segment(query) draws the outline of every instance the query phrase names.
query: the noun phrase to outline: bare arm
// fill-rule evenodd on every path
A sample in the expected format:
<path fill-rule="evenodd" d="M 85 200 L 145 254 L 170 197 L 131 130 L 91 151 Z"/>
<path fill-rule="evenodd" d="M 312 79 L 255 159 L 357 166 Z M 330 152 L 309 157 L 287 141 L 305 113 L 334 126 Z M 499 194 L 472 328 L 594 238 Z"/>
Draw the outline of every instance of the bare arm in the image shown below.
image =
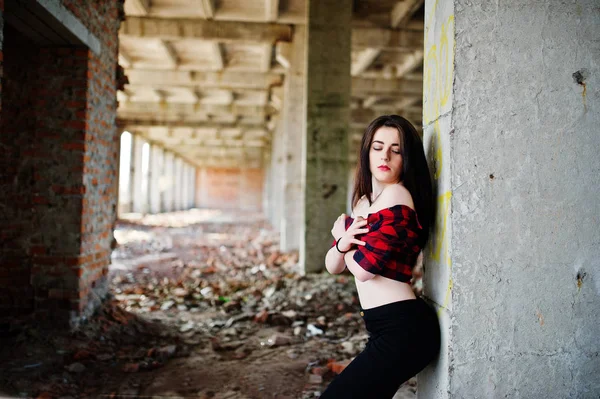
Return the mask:
<path fill-rule="evenodd" d="M 344 257 L 344 253 L 349 250 L 355 245 L 365 245 L 364 242 L 355 238 L 356 234 L 363 234 L 368 232 L 368 228 L 365 228 L 367 221 L 363 218 L 359 217 L 355 219 L 351 226 L 346 231 L 345 224 L 346 215 L 342 214 L 336 221 L 332 230 L 333 237 L 337 239 L 337 249 L 335 245 L 327 252 L 325 260 L 326 269 L 332 274 L 340 274 L 345 270 Z"/>
<path fill-rule="evenodd" d="M 345 269 L 344 258 L 344 254 L 338 252 L 334 245 L 327 253 L 325 261 L 326 267 L 329 273 L 334 274 L 338 274 L 342 273 Z"/>

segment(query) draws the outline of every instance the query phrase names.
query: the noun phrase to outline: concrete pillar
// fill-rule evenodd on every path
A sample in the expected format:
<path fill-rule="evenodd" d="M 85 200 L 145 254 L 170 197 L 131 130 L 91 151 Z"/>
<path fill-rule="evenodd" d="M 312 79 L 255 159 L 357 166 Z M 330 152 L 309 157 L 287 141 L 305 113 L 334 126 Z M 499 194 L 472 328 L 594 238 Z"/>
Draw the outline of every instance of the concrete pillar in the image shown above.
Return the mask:
<path fill-rule="evenodd" d="M 175 154 L 173 161 L 173 175 L 172 182 L 173 204 L 173 211 L 179 211 L 180 195 L 180 160 Z"/>
<path fill-rule="evenodd" d="M 185 209 L 190 209 L 191 207 L 190 194 L 192 190 L 192 187 L 190 179 L 191 173 L 191 166 L 188 164 L 186 164 L 185 175 Z"/>
<path fill-rule="evenodd" d="M 271 168 L 271 159 L 270 152 L 265 151 L 263 161 L 264 168 L 263 169 L 264 177 L 264 181 L 262 199 L 262 211 L 267 220 L 270 220 L 269 213 L 270 215 L 269 207 L 270 209 L 271 181 L 271 177 L 272 173 Z"/>
<path fill-rule="evenodd" d="M 164 159 L 164 167 L 165 169 L 164 174 L 165 180 L 164 180 L 163 203 L 163 211 L 168 212 L 172 212 L 174 209 L 174 154 L 171 152 L 165 152 Z"/>
<path fill-rule="evenodd" d="M 187 193 L 188 189 L 187 182 L 187 170 L 188 166 L 186 162 L 182 160 L 181 181 L 181 209 L 185 210 L 186 208 L 187 210 Z"/>
<path fill-rule="evenodd" d="M 306 167 L 305 207 L 306 217 L 304 237 L 300 250 L 300 261 L 307 272 L 322 270 L 324 266 L 324 258 L 332 240 L 330 230 L 335 220 L 346 209 L 346 189 L 348 161 L 349 108 L 351 84 L 351 49 L 352 1 L 316 0 L 308 0 L 307 63 L 306 77 L 307 83 Z"/>
<path fill-rule="evenodd" d="M 425 17 L 424 106 L 424 139 L 437 191 L 436 228 L 426 253 L 425 293 L 437 306 L 443 334 L 442 354 L 436 364 L 419 375 L 419 398 L 534 398 L 600 397 L 598 354 L 600 350 L 600 309 L 597 305 L 600 292 L 600 231 L 598 227 L 600 180 L 600 134 L 600 96 L 589 94 L 589 87 L 600 87 L 600 16 L 596 0 L 554 3 L 505 1 L 497 3 L 454 1 L 426 2 Z"/>
<path fill-rule="evenodd" d="M 202 208 L 206 208 L 208 203 L 208 199 L 206 186 L 208 177 L 207 174 L 208 172 L 206 167 L 201 167 L 203 168 L 199 169 L 197 180 L 196 195 L 197 199 L 198 207 Z"/>
<path fill-rule="evenodd" d="M 154 214 L 156 213 L 160 213 L 161 209 L 161 189 L 160 184 L 163 174 L 164 152 L 162 148 L 156 145 L 151 145 L 150 164 L 149 204 L 149 212 Z"/>
<path fill-rule="evenodd" d="M 198 168 L 194 166 L 190 177 L 192 190 L 191 191 L 190 195 L 191 205 L 194 209 L 195 208 L 197 207 L 197 198 L 196 194 L 197 190 L 198 182 L 197 183 Z"/>
<path fill-rule="evenodd" d="M 128 132 L 122 132 L 120 138 L 120 149 L 119 172 L 119 199 L 118 197 L 119 207 L 118 212 L 119 214 L 124 213 L 131 212 L 132 204 L 132 162 L 133 146 L 132 140 L 133 136 Z"/>
<path fill-rule="evenodd" d="M 133 167 L 132 176 L 132 212 L 143 213 L 144 211 L 144 206 L 146 202 L 146 194 L 144 191 L 143 183 L 144 179 L 143 168 L 143 147 L 145 143 L 142 137 L 138 135 L 133 135 L 133 148 L 132 163 Z"/>
<path fill-rule="evenodd" d="M 284 130 L 281 118 L 276 124 L 273 134 L 271 165 L 271 178 L 270 176 L 271 185 L 269 215 L 269 220 L 274 227 L 281 232 L 285 230 L 284 226 L 282 227 L 284 181 L 285 171 L 283 167 L 284 163 Z"/>
<path fill-rule="evenodd" d="M 182 176 L 183 162 L 181 158 L 176 156 L 175 159 L 175 168 L 174 185 L 174 189 L 175 197 L 174 202 L 175 210 L 178 211 L 182 209 Z"/>
<path fill-rule="evenodd" d="M 186 195 L 186 209 L 189 209 L 193 207 L 193 203 L 192 196 L 194 191 L 194 187 L 193 174 L 194 168 L 190 165 L 188 164 L 187 168 L 186 183 L 187 188 Z"/>
<path fill-rule="evenodd" d="M 181 209 L 187 209 L 188 184 L 188 178 L 187 180 L 188 172 L 188 165 L 184 160 L 182 163 L 181 184 Z"/>
<path fill-rule="evenodd" d="M 284 163 L 285 167 L 282 217 L 285 228 L 281 230 L 281 251 L 296 250 L 300 248 L 300 243 L 304 236 L 305 218 L 304 210 L 305 196 L 305 183 L 302 172 L 305 159 L 306 121 L 306 95 L 305 91 L 306 85 L 306 30 L 304 26 L 299 25 L 295 28 L 291 54 L 290 68 L 286 76 L 285 85 L 285 101 L 283 113 L 284 135 Z"/>

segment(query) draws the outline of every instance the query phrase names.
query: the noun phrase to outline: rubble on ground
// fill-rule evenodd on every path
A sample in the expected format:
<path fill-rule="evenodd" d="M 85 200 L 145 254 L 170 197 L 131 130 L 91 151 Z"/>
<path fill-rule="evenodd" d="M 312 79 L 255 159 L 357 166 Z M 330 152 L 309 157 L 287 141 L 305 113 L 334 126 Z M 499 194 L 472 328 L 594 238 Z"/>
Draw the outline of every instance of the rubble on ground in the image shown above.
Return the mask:
<path fill-rule="evenodd" d="M 241 214 L 203 217 L 202 210 L 164 215 L 155 215 L 119 223 L 115 232 L 118 245 L 114 252 L 109 277 L 111 285 L 109 298 L 94 318 L 82 327 L 68 334 L 46 335 L 24 322 L 22 328 L 13 326 L 12 347 L 1 350 L 0 357 L 15 356 L 12 361 L 0 363 L 0 384 L 21 396 L 54 397 L 92 397 L 100 392 L 107 396 L 138 395 L 150 389 L 135 379 L 146 373 L 161 369 L 173 359 L 200 356 L 216 365 L 247 365 L 304 361 L 299 379 L 290 371 L 291 381 L 300 380 L 300 390 L 290 397 L 317 397 L 331 379 L 363 348 L 368 336 L 358 312 L 359 306 L 352 275 L 332 276 L 326 273 L 304 275 L 298 268 L 298 253 L 279 253 L 277 235 L 264 221 L 246 218 Z M 223 386 L 223 392 L 212 389 L 195 392 L 194 397 L 284 397 L 291 387 L 281 387 L 282 396 L 258 389 L 255 395 L 246 396 L 240 386 Z M 98 381 L 98 375 L 109 375 L 120 373 L 112 385 Z M 277 390 L 276 370 L 269 384 L 270 391 Z M 414 395 L 414 380 L 405 392 Z M 24 356 L 16 356 L 20 350 Z"/>

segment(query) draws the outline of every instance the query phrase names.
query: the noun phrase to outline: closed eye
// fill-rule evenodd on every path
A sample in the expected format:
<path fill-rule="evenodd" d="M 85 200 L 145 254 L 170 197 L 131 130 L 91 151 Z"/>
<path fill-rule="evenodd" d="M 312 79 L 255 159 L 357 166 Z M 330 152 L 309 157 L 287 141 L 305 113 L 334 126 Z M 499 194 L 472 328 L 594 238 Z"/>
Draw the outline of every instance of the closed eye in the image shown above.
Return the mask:
<path fill-rule="evenodd" d="M 373 147 L 374 152 L 375 151 L 379 151 L 383 150 L 383 148 L 375 147 Z M 392 152 L 396 154 L 400 154 L 400 151 L 398 150 L 392 150 Z"/>

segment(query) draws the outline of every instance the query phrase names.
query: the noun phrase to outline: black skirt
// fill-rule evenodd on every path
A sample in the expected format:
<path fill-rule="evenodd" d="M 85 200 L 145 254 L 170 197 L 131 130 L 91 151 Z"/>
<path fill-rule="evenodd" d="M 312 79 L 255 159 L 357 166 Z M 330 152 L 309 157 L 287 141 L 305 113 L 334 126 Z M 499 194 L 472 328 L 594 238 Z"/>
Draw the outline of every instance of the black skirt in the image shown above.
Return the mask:
<path fill-rule="evenodd" d="M 435 310 L 422 299 L 395 302 L 374 308 L 361 311 L 369 336 L 366 347 L 330 384 L 320 398 L 325 399 L 383 399 L 392 398 L 402 384 L 426 367 L 438 354 L 440 346 L 440 328 Z"/>

